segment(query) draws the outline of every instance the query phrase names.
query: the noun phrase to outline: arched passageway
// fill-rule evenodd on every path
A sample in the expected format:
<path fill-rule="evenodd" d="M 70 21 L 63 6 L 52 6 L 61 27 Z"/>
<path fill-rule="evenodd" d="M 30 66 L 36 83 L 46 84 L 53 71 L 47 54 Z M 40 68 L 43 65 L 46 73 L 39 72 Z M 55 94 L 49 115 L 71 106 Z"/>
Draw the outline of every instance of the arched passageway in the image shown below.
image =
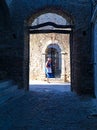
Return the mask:
<path fill-rule="evenodd" d="M 90 0 L 84 1 L 75 0 L 71 1 L 57 0 L 58 1 L 47 0 L 43 1 L 39 0 L 33 2 L 32 0 L 26 1 L 22 1 L 10 0 L 8 5 L 8 13 L 10 11 L 11 20 L 12 21 L 8 23 L 11 23 L 12 31 L 9 31 L 0 38 L 1 48 L 7 43 L 6 50 L 5 48 L 0 51 L 1 53 L 1 57 L 5 56 L 4 60 L 4 64 L 2 64 L 3 69 L 6 64 L 6 69 L 9 71 L 8 76 L 10 72 L 12 77 L 12 78 L 16 80 L 20 87 L 25 87 L 23 88 L 28 89 L 29 81 L 29 31 L 28 27 L 29 28 L 36 18 L 47 13 L 54 13 L 61 16 L 67 20 L 63 22 L 69 27 L 68 22 L 70 25 L 74 24 L 74 26 L 72 34 L 70 33 L 70 46 L 71 76 L 71 82 L 73 90 L 74 90 L 79 93 L 88 93 L 93 94 L 94 89 L 93 88 L 93 69 L 93 64 L 91 64 L 91 36 L 90 38 L 91 30 L 90 24 L 91 14 L 92 10 Z M 54 23 L 52 27 L 50 22 L 51 29 L 56 27 L 57 27 L 57 33 L 60 32 L 59 26 L 56 26 L 55 21 L 51 21 Z M 65 32 L 64 36 L 66 35 L 69 30 L 68 31 L 65 27 L 65 31 L 61 29 L 62 32 Z M 1 20 L 6 15 L 2 16 L 2 7 L 0 7 L 1 9 Z M 41 32 L 41 28 L 40 30 L 36 30 L 37 36 L 39 36 L 38 32 Z M 6 20 L 7 22 L 9 14 L 9 13 L 8 14 L 4 11 L 7 15 Z M 4 24 L 7 25 L 5 21 L 0 23 L 2 25 Z M 67 54 L 62 51 L 63 56 Z M 55 33 L 55 28 L 51 34 Z M 46 29 L 44 29 L 45 31 L 45 35 L 46 33 Z M 71 37 L 73 33 L 73 38 L 71 38 Z M 56 42 L 51 42 L 50 44 L 54 43 Z M 61 21 L 59 23 L 62 25 Z M 50 34 L 51 30 L 50 29 L 49 34 Z M 73 39 L 73 43 L 71 40 L 72 39 Z M 62 44 L 60 43 L 62 42 L 57 42 L 58 43 Z M 4 27 L 5 29 L 5 26 L 1 26 Z M 2 1 L 4 4 L 3 0 Z M 59 36 L 58 34 L 57 37 Z M 14 67 L 9 67 L 12 66 Z"/>
<path fill-rule="evenodd" d="M 52 78 L 52 81 L 56 82 L 71 82 L 71 78 L 70 57 L 70 38 L 71 28 L 68 27 L 69 23 L 67 22 L 65 18 L 63 18 L 60 16 L 56 14 L 52 13 L 49 13 L 42 15 L 35 19 L 34 21 L 35 22 L 31 24 L 35 26 L 39 26 L 40 27 L 43 21 L 51 22 L 55 20 L 55 23 L 50 23 L 54 26 L 51 26 L 47 23 L 49 25 L 43 26 L 41 28 L 41 33 L 39 32 L 40 30 L 38 27 L 37 34 L 31 34 L 32 32 L 37 30 L 33 29 L 35 30 L 31 30 L 33 27 L 33 26 L 31 27 L 30 39 L 30 60 L 29 71 L 30 69 L 29 78 L 30 76 L 29 80 L 30 80 L 29 82 L 33 80 L 39 80 L 44 81 L 46 80 L 45 67 L 46 59 L 49 57 L 53 58 L 52 59 L 52 68 L 54 77 L 54 81 Z M 62 26 L 60 25 L 60 27 L 58 30 L 60 31 L 59 33 L 57 32 L 54 33 L 53 30 L 57 31 L 56 30 L 55 26 L 59 26 L 58 24 L 55 24 L 59 22 L 63 23 Z M 65 32 L 61 32 L 61 27 L 63 27 L 65 24 L 66 26 L 66 30 L 63 28 L 63 31 Z M 44 28 L 46 31 L 50 31 L 50 28 L 52 32 L 47 33 L 44 33 Z M 53 17 L 53 18 L 51 17 L 52 15 Z M 61 18 L 62 20 L 60 20 Z M 62 21 L 63 20 L 63 22 Z"/>
<path fill-rule="evenodd" d="M 90 20 L 90 14 L 89 16 L 87 12 L 90 12 L 91 10 L 89 2 L 88 4 L 87 2 L 85 7 L 83 1 L 78 7 L 80 8 L 76 8 L 78 4 L 80 3 L 76 1 L 76 5 L 75 3 L 74 6 L 77 10 L 75 12 L 74 8 L 68 8 L 68 6 L 72 7 L 72 6 L 71 2 L 65 2 L 64 0 L 63 5 L 59 1 L 55 3 L 53 1 L 52 3 L 45 1 L 44 0 L 44 5 L 41 5 L 40 3 L 39 7 L 36 7 L 32 2 L 30 7 L 31 7 L 26 15 L 22 17 L 25 21 L 24 22 L 24 28 L 23 28 L 25 33 L 24 36 L 24 43 L 22 40 L 21 42 L 25 44 L 23 44 L 24 50 L 23 71 L 23 84 L 26 89 L 30 89 L 26 86 L 28 86 L 29 76 L 29 53 L 29 40 L 28 36 L 29 36 L 28 26 L 32 27 L 30 26 L 37 17 L 46 13 L 55 13 L 62 16 L 64 19 L 65 17 L 67 21 L 70 25 L 74 24 L 75 25 L 73 31 L 68 30 L 67 31 L 65 27 L 65 30 L 58 30 L 57 29 L 57 33 L 62 31 L 63 32 L 66 34 L 70 33 L 70 52 L 71 70 L 71 81 L 72 89 L 78 93 L 88 93 L 93 94 L 93 87 L 91 75 L 92 71 L 90 63 L 90 48 L 90 28 L 89 24 L 88 24 Z M 39 25 L 40 30 L 34 30 L 33 34 L 37 33 L 37 37 L 39 32 L 40 34 L 42 30 L 41 29 L 43 26 L 40 29 Z M 52 30 L 49 30 L 49 34 L 51 33 L 54 33 L 56 30 L 53 30 L 53 32 L 50 31 Z M 80 12 L 83 8 L 84 13 L 81 13 Z M 57 7 L 58 4 L 59 6 L 59 2 L 61 8 Z M 44 30 L 46 35 L 46 31 L 48 33 L 45 28 Z M 51 4 L 50 5 L 46 6 L 47 3 Z M 31 8 L 35 6 L 34 10 Z M 69 27 L 71 26 L 67 25 L 64 27 L 68 26 Z M 52 6 L 49 6 L 53 4 L 53 8 Z M 55 28 L 55 26 L 57 25 L 53 24 Z M 63 54 L 64 57 L 64 52 L 62 52 Z M 59 29 L 58 27 L 60 26 L 57 26 L 58 29 Z M 82 18 L 83 20 L 83 21 L 81 20 Z M 67 6 L 62 6 L 65 5 Z M 72 36 L 73 33 L 73 38 Z M 79 16 L 79 12 L 80 14 Z M 85 18 L 85 22 L 84 20 Z M 60 41 L 59 43 L 61 43 Z M 84 54 L 83 52 L 84 50 Z M 84 59 L 84 63 L 83 61 Z M 30 10 L 31 9 L 33 10 Z M 51 27 L 51 24 L 50 25 Z M 90 87 L 87 87 L 88 86 Z"/>

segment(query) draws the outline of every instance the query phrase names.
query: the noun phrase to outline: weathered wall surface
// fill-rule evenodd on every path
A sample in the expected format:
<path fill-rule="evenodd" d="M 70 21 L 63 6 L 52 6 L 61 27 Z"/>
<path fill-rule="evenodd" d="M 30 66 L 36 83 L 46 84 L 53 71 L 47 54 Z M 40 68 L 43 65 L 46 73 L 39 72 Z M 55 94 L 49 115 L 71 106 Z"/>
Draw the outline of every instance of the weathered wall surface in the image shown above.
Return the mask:
<path fill-rule="evenodd" d="M 33 34 L 35 35 L 30 35 L 30 79 L 33 80 L 42 80 L 42 74 L 45 68 L 43 68 L 44 61 L 43 61 L 42 57 L 44 49 L 45 46 L 46 48 L 45 47 L 45 52 L 46 54 L 46 50 L 48 46 L 48 45 L 53 44 L 54 47 L 55 43 L 57 45 L 60 47 L 60 46 L 62 47 L 62 51 L 64 51 L 65 55 L 65 69 L 64 67 L 65 71 L 65 74 L 67 78 L 67 81 L 70 81 L 70 46 L 69 35 L 67 34 L 56 34 L 54 35 L 55 39 L 56 40 L 52 40 L 53 34 Z"/>
<path fill-rule="evenodd" d="M 10 54 L 8 53 L 11 51 L 8 52 L 9 49 L 10 51 L 10 46 L 12 44 L 8 44 L 12 42 L 11 41 L 12 36 L 10 30 L 11 30 L 11 26 L 10 22 L 11 22 L 9 11 L 7 6 L 4 0 L 1 0 L 0 3 L 0 80 L 3 80 L 1 79 L 7 78 L 7 77 L 9 74 L 9 64 L 11 64 L 9 61 Z"/>
<path fill-rule="evenodd" d="M 92 26 L 92 49 L 93 47 L 92 54 L 93 54 L 92 57 L 93 64 L 94 74 L 94 90 L 96 98 L 97 96 L 97 1 L 94 1 L 93 11 L 92 20 L 91 18 Z"/>
<path fill-rule="evenodd" d="M 0 3 L 0 80 L 5 79 L 5 78 L 8 79 L 8 78 L 13 79 L 16 81 L 20 81 L 20 83 L 24 80 L 22 78 L 22 81 L 20 80 L 22 76 L 23 70 L 23 57 L 21 61 L 21 57 L 23 56 L 23 47 L 22 49 L 19 43 L 18 45 L 19 41 L 21 42 L 21 41 L 20 39 L 17 44 L 17 40 L 17 32 L 16 34 L 12 26 L 12 22 L 10 13 L 9 8 L 8 8 L 6 3 L 5 0 L 1 0 Z M 19 82 L 17 82 L 18 83 L 19 85 Z"/>
<path fill-rule="evenodd" d="M 13 0 L 11 3 L 9 8 L 10 10 L 12 22 L 12 26 L 14 33 L 15 41 L 14 39 L 14 44 L 17 46 L 16 53 L 18 53 L 18 59 L 19 67 L 17 69 L 18 76 L 19 76 L 21 80 L 20 79 L 21 84 L 26 86 L 27 87 L 28 82 L 27 77 L 29 77 L 28 74 L 29 68 L 28 63 L 29 65 L 29 48 L 28 39 L 27 25 L 31 24 L 34 19 L 41 14 L 49 12 L 57 13 L 57 14 L 61 15 L 66 18 L 70 23 L 72 20 L 75 26 L 73 32 L 73 42 L 71 46 L 71 54 L 72 64 L 71 62 L 72 68 L 72 86 L 76 91 L 84 93 L 91 93 L 93 92 L 93 88 L 92 69 L 92 65 L 90 64 L 91 58 L 91 48 L 90 29 L 91 9 L 91 5 L 90 0 L 71 0 L 73 1 L 65 0 L 54 0 L 56 1 L 48 0 L 32 0 L 20 0 Z M 25 53 L 24 51 L 25 48 Z"/>

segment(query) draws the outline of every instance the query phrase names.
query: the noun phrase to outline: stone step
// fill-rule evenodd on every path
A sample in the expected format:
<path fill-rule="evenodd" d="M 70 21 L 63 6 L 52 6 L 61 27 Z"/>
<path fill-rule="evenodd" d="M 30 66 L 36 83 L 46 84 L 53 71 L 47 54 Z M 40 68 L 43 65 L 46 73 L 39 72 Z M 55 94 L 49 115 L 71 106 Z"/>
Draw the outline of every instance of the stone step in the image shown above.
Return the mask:
<path fill-rule="evenodd" d="M 0 91 L 4 90 L 12 86 L 13 82 L 12 80 L 4 80 L 6 81 L 1 81 L 0 84 Z"/>
<path fill-rule="evenodd" d="M 58 78 L 48 78 L 51 80 L 57 80 L 55 81 L 59 80 L 60 81 L 64 79 Z"/>
<path fill-rule="evenodd" d="M 15 92 L 13 91 L 17 90 L 17 85 L 13 85 L 13 86 L 8 87 L 0 91 L 0 97 L 7 94 L 11 92 Z"/>
<path fill-rule="evenodd" d="M 58 83 L 56 82 L 61 83 L 65 83 L 65 81 L 63 79 L 59 78 L 49 78 L 49 81 L 54 83 L 54 82 Z M 45 80 L 46 80 L 46 79 L 45 78 Z"/>
<path fill-rule="evenodd" d="M 0 97 L 0 105 L 6 103 L 6 102 L 14 100 L 24 95 L 25 91 L 24 93 L 24 90 L 16 89 L 18 90 L 13 90 L 12 92 L 12 90 L 8 92 L 8 93 L 1 96 Z"/>
<path fill-rule="evenodd" d="M 13 97 L 11 100 L 14 100 L 18 98 L 23 96 L 25 94 L 25 90 L 22 89 L 18 89 L 14 92 Z"/>
<path fill-rule="evenodd" d="M 9 80 L 5 81 L 7 80 L 0 82 L 0 105 L 5 103 L 10 100 L 15 100 L 13 99 L 18 98 L 24 95 L 24 91 L 19 89 L 18 90 L 18 86 L 14 84 L 15 83 L 11 80 Z"/>

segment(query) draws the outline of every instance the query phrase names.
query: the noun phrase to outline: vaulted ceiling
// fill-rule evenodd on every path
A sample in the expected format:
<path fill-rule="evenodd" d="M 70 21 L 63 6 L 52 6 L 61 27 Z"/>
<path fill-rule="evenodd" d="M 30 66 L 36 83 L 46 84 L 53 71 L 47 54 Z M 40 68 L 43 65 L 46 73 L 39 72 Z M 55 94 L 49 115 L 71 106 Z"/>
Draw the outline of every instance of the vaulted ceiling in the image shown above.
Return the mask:
<path fill-rule="evenodd" d="M 11 3 L 17 0 L 5 0 L 8 5 L 10 6 Z M 92 2 L 93 3 L 97 2 L 97 0 L 87 0 L 87 1 L 91 3 Z M 24 1 L 28 1 L 28 2 L 30 1 L 26 0 Z M 86 0 L 83 0 L 84 1 L 86 2 Z M 72 0 L 71 1 L 72 3 Z M 79 0 L 79 1 L 80 1 L 81 0 Z"/>
<path fill-rule="evenodd" d="M 3 28 L 5 28 L 9 26 L 10 24 L 10 15 L 8 7 L 5 1 L 6 0 L 0 0 L 0 29 Z"/>

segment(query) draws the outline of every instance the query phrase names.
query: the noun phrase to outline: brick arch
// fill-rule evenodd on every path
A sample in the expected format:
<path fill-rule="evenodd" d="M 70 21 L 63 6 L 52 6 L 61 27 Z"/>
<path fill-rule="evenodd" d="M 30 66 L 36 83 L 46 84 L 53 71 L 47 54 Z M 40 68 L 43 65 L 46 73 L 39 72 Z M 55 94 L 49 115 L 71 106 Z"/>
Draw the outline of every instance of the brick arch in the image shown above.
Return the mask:
<path fill-rule="evenodd" d="M 49 43 L 45 49 L 45 53 L 42 54 L 46 56 L 44 58 L 46 59 L 42 60 L 46 62 L 48 57 L 50 56 L 52 60 L 53 69 L 52 67 L 53 72 L 54 76 L 53 74 L 54 78 L 58 78 L 57 77 L 61 79 L 62 65 L 62 52 L 63 48 L 61 48 L 59 44 L 55 43 L 51 43 L 50 45 Z M 50 52 L 48 52 L 49 48 L 50 50 L 51 51 L 53 48 L 53 55 L 51 54 L 52 52 Z M 55 54 L 56 52 L 56 57 L 54 56 Z M 57 68 L 56 66 L 57 63 Z M 44 64 L 45 66 L 45 63 Z"/>
<path fill-rule="evenodd" d="M 57 41 L 52 41 L 54 42 L 50 41 L 47 41 L 43 49 L 42 50 L 43 55 L 44 54 L 46 50 L 48 47 L 48 46 L 52 45 L 54 48 L 58 50 L 58 52 L 63 52 L 64 50 L 63 46 Z M 57 47 L 58 47 L 58 48 L 57 49 Z"/>
<path fill-rule="evenodd" d="M 33 21 L 39 16 L 46 13 L 55 13 L 61 16 L 67 20 L 69 22 L 67 23 L 74 24 L 75 23 L 74 18 L 69 12 L 62 9 L 62 8 L 55 6 L 57 7 L 47 7 L 39 9 L 34 12 L 34 14 L 32 13 L 29 15 L 25 21 L 25 27 L 28 26 L 30 26 Z M 27 30 L 26 29 L 25 36 L 24 51 L 25 55 L 24 53 L 24 77 L 26 77 L 24 83 L 24 87 L 27 89 L 29 89 L 28 85 L 28 81 L 29 81 L 27 78 L 27 74 L 29 69 L 28 68 L 29 61 L 27 60 L 29 60 L 28 55 L 29 57 L 29 39 Z M 65 53 L 64 52 L 63 48 L 58 42 L 56 43 L 56 41 L 53 42 L 55 43 L 59 45 L 59 46 L 61 49 L 61 53 Z M 47 43 L 48 45 L 51 44 L 51 42 L 49 43 L 50 42 Z M 44 52 L 47 46 L 45 47 L 43 52 Z"/>
<path fill-rule="evenodd" d="M 48 7 L 42 8 L 40 9 L 35 11 L 34 14 L 35 15 L 32 15 L 33 13 L 30 14 L 26 20 L 27 20 L 28 25 L 32 25 L 31 24 L 34 20 L 35 19 L 41 15 L 43 14 L 50 13 L 54 13 L 61 16 L 67 20 L 69 22 L 67 23 L 74 24 L 75 23 L 75 19 L 73 15 L 70 13 L 69 12 L 69 11 L 61 9 L 63 8 L 61 7 L 56 6 L 54 7 Z"/>
<path fill-rule="evenodd" d="M 39 0 L 37 5 L 37 1 L 32 2 L 32 0 L 29 0 L 29 4 L 28 5 L 27 1 L 23 1 L 22 0 L 23 4 L 21 4 L 21 1 L 17 1 L 18 5 L 22 5 L 21 6 L 17 6 L 17 3 L 16 5 L 12 10 L 14 11 L 12 15 L 12 18 L 17 20 L 21 18 L 21 25 L 20 35 L 23 34 L 21 43 L 24 49 L 23 52 L 23 58 L 24 66 L 23 73 L 23 77 L 21 76 L 23 79 L 23 84 L 26 88 L 28 85 L 28 79 L 29 75 L 27 75 L 29 71 L 28 64 L 29 66 L 29 37 L 28 27 L 34 20 L 34 19 L 42 14 L 47 13 L 55 13 L 62 16 L 71 24 L 73 24 L 76 26 L 70 34 L 70 43 L 71 55 L 70 53 L 71 59 L 71 80 L 72 90 L 73 90 L 79 93 L 90 93 L 90 94 L 94 91 L 89 91 L 94 89 L 93 88 L 92 79 L 90 82 L 90 78 L 91 76 L 88 70 L 89 69 L 91 72 L 91 67 L 89 63 L 91 54 L 89 53 L 91 48 L 90 47 L 90 26 L 91 8 L 91 4 L 87 1 L 72 0 L 74 2 L 61 0 L 57 0 L 57 2 L 51 0 L 47 1 L 48 0 L 43 1 Z M 24 7 L 26 7 L 26 10 L 23 10 Z M 91 87 L 87 88 L 88 84 Z M 85 31 L 86 35 L 84 37 L 84 33 Z M 20 24 L 18 24 L 18 25 L 20 29 Z M 87 67 L 88 65 L 88 69 L 85 69 Z M 21 32 L 22 30 L 23 32 L 22 34 Z M 83 13 L 80 12 L 82 11 Z M 84 53 L 81 52 L 83 52 L 84 50 Z M 85 62 L 82 61 L 84 60 Z M 76 7 L 76 11 L 75 9 Z M 24 22 L 24 26 L 23 24 Z M 25 36 L 24 34 L 25 32 Z"/>
<path fill-rule="evenodd" d="M 64 57 L 65 59 L 64 54 L 65 54 L 64 47 L 59 43 L 57 42 L 59 41 L 55 41 L 51 42 L 53 41 L 48 41 L 45 45 L 42 51 L 42 61 L 43 65 L 42 65 L 44 69 L 45 67 L 45 63 L 47 58 L 48 58 L 47 54 L 47 50 L 51 48 L 55 49 L 58 53 L 58 58 L 57 56 L 58 60 L 57 58 L 58 68 L 56 69 L 57 68 L 54 69 L 53 67 L 54 71 L 54 75 L 55 77 L 58 76 L 62 82 L 63 82 L 67 81 L 65 79 L 65 70 L 64 72 L 65 68 L 65 66 Z M 45 78 L 45 72 L 43 72 L 42 77 L 44 80 Z M 55 58 L 51 56 L 53 62 L 55 59 Z"/>

